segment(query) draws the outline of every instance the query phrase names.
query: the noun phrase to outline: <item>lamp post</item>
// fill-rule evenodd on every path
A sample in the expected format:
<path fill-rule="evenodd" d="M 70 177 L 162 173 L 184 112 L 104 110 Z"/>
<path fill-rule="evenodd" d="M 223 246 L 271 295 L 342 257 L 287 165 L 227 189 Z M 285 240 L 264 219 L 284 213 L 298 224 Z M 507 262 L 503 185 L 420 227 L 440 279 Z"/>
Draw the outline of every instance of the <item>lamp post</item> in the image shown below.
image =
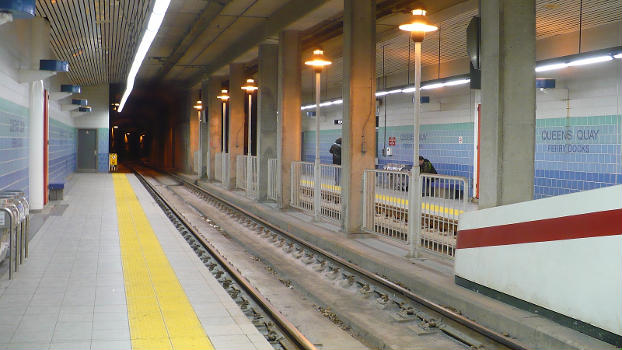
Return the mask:
<path fill-rule="evenodd" d="M 315 73 L 315 91 L 316 113 L 315 150 L 314 175 L 314 219 L 319 221 L 321 203 L 320 164 L 319 146 L 320 136 L 320 91 L 321 73 L 324 67 L 333 63 L 324 56 L 323 50 L 319 49 L 315 49 L 310 60 L 305 61 L 305 65 L 312 67 Z"/>
<path fill-rule="evenodd" d="M 419 134 L 421 114 L 421 95 L 420 91 L 421 83 L 421 45 L 426 32 L 436 31 L 438 27 L 428 24 L 425 18 L 426 14 L 426 10 L 419 8 L 412 10 L 413 20 L 409 23 L 400 25 L 398 29 L 409 32 L 414 43 L 415 47 L 415 68 L 414 115 L 413 144 L 413 165 L 409 180 L 409 185 L 408 198 L 409 202 L 408 213 L 408 219 L 409 257 L 416 258 L 418 254 L 416 247 L 420 239 L 421 226 L 419 220 L 421 209 L 420 200 L 420 187 L 419 180 L 420 172 L 418 160 L 419 154 Z"/>
<path fill-rule="evenodd" d="M 197 174 L 200 180 L 202 176 L 202 148 L 202 125 L 203 121 L 202 115 L 203 107 L 201 97 L 199 93 L 199 98 L 193 107 L 198 113 L 198 135 L 199 133 L 198 144 Z M 209 153 L 209 147 L 208 150 Z"/>
<path fill-rule="evenodd" d="M 222 102 L 222 107 L 221 130 L 221 152 L 224 153 L 226 152 L 226 138 L 225 131 L 226 119 L 227 107 L 227 103 L 230 97 L 227 89 L 222 89 L 220 94 L 216 97 Z"/>
<path fill-rule="evenodd" d="M 251 128 L 252 106 L 252 98 L 253 94 L 258 88 L 254 80 L 250 78 L 246 80 L 246 84 L 241 87 L 248 95 L 248 119 L 247 123 L 248 127 L 248 143 L 247 150 L 246 183 L 246 191 L 248 196 L 251 192 L 252 170 L 251 152 L 252 146 L 251 148 L 252 138 Z"/>

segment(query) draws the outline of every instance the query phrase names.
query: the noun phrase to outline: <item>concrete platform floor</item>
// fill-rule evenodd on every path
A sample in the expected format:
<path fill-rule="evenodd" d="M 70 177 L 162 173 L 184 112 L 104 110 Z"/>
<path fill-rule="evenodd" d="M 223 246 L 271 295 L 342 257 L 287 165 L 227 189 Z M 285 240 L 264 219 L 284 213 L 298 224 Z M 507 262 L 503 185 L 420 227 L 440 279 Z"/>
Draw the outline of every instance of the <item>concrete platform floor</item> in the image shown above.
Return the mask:
<path fill-rule="evenodd" d="M 0 279 L 0 349 L 55 349 L 106 350 L 138 348 L 128 314 L 127 287 L 123 272 L 128 266 L 122 256 L 113 180 L 111 174 L 75 174 L 75 182 L 65 194 L 66 208 L 58 215 L 49 215 L 30 243 L 30 256 L 11 281 L 5 273 Z M 177 279 L 190 303 L 203 331 L 215 349 L 255 349 L 268 350 L 273 348 L 257 330 L 202 263 L 154 201 L 134 176 L 127 173 L 129 182 Z"/>

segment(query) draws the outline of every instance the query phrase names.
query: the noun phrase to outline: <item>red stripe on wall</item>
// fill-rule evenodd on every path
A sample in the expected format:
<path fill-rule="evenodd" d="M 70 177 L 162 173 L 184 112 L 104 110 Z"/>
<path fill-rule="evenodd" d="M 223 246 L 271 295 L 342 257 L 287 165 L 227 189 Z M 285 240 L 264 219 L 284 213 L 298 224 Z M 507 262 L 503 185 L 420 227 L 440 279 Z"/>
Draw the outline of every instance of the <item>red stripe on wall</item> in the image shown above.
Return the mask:
<path fill-rule="evenodd" d="M 589 213 L 578 215 L 547 219 L 505 225 L 458 231 L 457 249 L 541 242 L 616 235 L 622 235 L 622 208 L 613 210 Z"/>

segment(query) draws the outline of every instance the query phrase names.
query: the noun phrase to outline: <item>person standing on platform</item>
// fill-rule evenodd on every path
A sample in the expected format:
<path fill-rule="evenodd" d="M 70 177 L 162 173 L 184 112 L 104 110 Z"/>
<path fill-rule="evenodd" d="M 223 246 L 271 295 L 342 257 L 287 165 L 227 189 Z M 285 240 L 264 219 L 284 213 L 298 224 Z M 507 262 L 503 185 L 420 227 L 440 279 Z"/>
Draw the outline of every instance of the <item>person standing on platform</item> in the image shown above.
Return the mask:
<path fill-rule="evenodd" d="M 432 163 L 427 159 L 422 156 L 419 156 L 419 160 L 420 174 L 438 174 L 434 167 Z M 425 196 L 433 196 L 434 192 L 433 183 L 434 179 L 426 178 L 422 184 L 423 188 L 422 195 Z"/>
<path fill-rule="evenodd" d="M 341 165 L 341 145 L 342 141 L 341 137 L 338 137 L 332 145 L 329 151 L 332 154 L 333 158 L 333 164 L 336 165 Z M 336 169 L 335 172 L 335 185 L 339 185 L 340 183 L 340 174 L 338 169 Z"/>

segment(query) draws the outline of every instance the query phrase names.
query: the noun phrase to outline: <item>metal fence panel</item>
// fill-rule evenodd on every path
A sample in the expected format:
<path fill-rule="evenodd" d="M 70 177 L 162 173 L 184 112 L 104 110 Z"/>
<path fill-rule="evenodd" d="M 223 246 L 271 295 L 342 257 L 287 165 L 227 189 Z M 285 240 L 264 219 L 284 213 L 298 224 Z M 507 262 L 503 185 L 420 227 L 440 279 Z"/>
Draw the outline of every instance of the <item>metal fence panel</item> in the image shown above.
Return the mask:
<path fill-rule="evenodd" d="M 340 183 L 341 175 L 341 166 L 336 165 L 320 164 L 320 189 L 321 195 L 320 216 L 323 218 L 336 223 L 341 223 L 342 216 L 342 195 Z"/>
<path fill-rule="evenodd" d="M 420 178 L 421 190 L 420 194 L 421 202 L 421 233 L 419 239 L 418 245 L 433 252 L 453 257 L 455 254 L 455 250 L 459 217 L 466 209 L 468 193 L 468 180 L 462 177 L 458 177 L 434 174 L 421 174 Z"/>
<path fill-rule="evenodd" d="M 290 205 L 312 215 L 313 213 L 313 199 L 314 191 L 313 187 L 314 169 L 314 164 L 309 162 L 291 162 L 291 198 Z"/>
<path fill-rule="evenodd" d="M 278 180 L 278 172 L 279 170 L 278 159 L 268 159 L 268 180 L 267 199 L 277 201 L 278 187 L 279 189 Z"/>
<path fill-rule="evenodd" d="M 409 173 L 407 172 L 380 170 L 366 170 L 364 173 L 364 195 L 363 218 L 364 230 L 405 243 L 408 243 L 408 191 Z"/>
<path fill-rule="evenodd" d="M 455 246 L 459 216 L 466 209 L 468 193 L 468 180 L 462 177 L 458 177 L 434 174 L 420 174 L 420 184 L 421 188 L 416 195 L 417 205 L 421 207 L 421 214 L 416 222 L 420 222 L 418 237 L 413 237 L 417 249 L 423 248 L 429 251 L 451 257 L 455 256 Z M 409 243 L 411 239 L 408 235 L 409 208 L 408 197 L 410 172 L 378 170 L 365 170 L 363 181 L 364 200 L 363 211 L 363 230 L 404 243 Z"/>

